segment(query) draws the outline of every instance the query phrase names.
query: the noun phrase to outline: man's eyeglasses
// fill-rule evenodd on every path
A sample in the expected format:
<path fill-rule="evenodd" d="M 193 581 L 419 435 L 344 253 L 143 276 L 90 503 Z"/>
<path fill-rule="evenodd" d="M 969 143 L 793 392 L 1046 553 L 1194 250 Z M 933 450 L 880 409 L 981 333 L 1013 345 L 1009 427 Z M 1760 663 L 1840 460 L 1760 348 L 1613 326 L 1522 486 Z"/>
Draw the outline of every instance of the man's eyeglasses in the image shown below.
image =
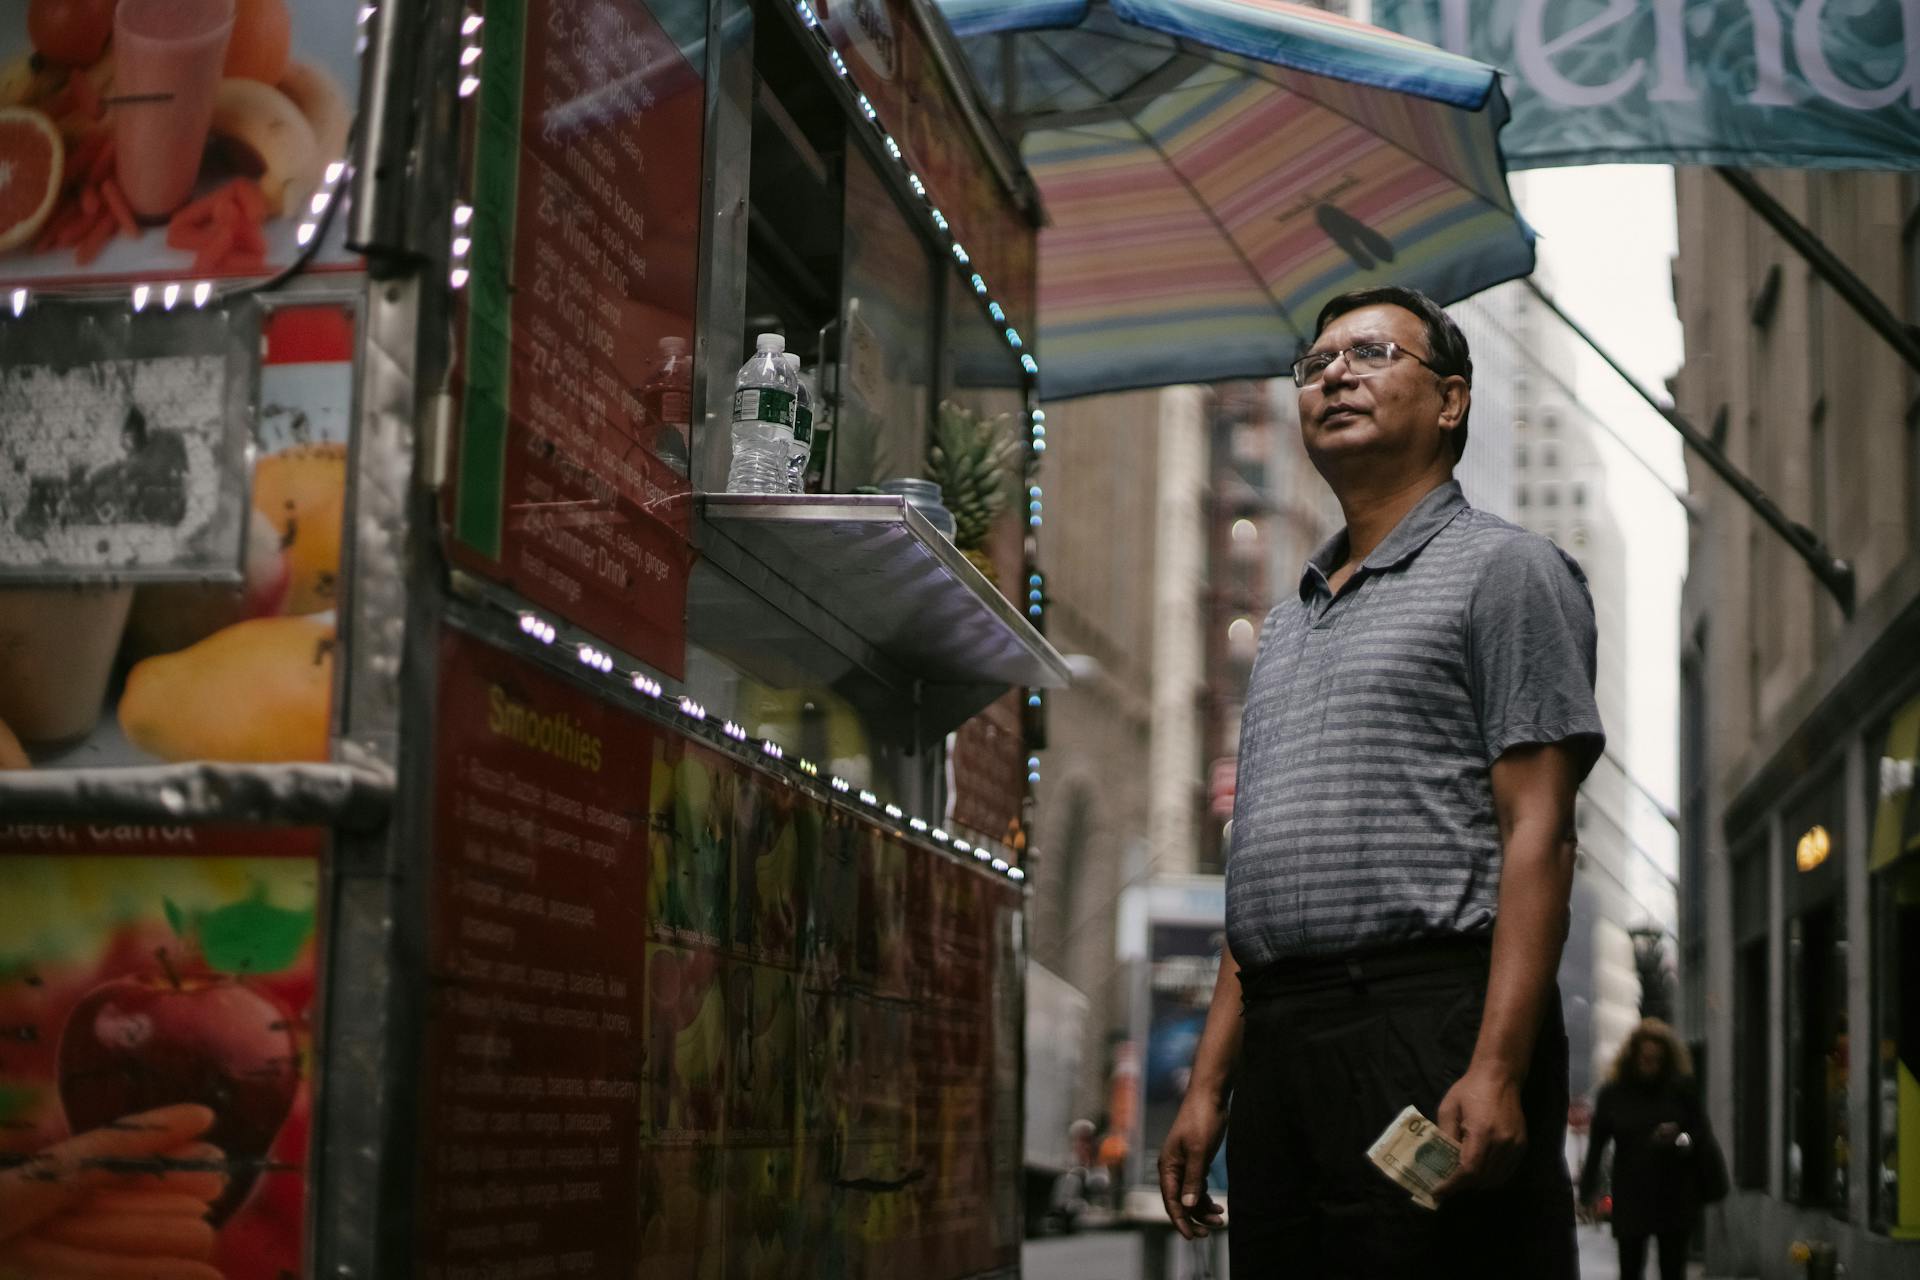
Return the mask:
<path fill-rule="evenodd" d="M 1292 370 L 1296 386 L 1304 388 L 1318 383 L 1333 362 L 1344 356 L 1351 371 L 1357 375 L 1366 376 L 1389 368 L 1397 356 L 1406 356 L 1442 376 L 1446 375 L 1428 360 L 1390 341 L 1370 341 L 1357 343 L 1342 350 L 1326 351 L 1310 354 L 1294 362 Z"/>

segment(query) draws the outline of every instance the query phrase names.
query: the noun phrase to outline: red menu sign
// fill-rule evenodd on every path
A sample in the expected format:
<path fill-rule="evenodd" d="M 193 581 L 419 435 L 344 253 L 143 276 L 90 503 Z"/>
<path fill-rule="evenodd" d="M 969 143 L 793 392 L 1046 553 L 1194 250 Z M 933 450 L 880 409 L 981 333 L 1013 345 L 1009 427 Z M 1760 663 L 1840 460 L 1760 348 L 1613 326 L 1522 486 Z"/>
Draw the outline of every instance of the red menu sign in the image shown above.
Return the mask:
<path fill-rule="evenodd" d="M 470 215 L 455 229 L 455 282 L 462 288 L 464 337 L 457 359 L 461 425 L 452 520 L 454 558 L 671 674 L 683 673 L 686 584 L 690 566 L 687 411 L 699 247 L 698 220 L 705 90 L 699 74 L 643 4 L 630 0 L 575 6 L 548 0 L 488 0 L 475 35 L 479 84 L 471 121 Z"/>
<path fill-rule="evenodd" d="M 498 1275 L 601 1276 L 632 1274 L 638 1248 L 635 1215 L 642 1011 L 650 731 L 639 717 L 602 704 L 532 664 L 451 632 L 441 644 L 430 945 L 435 1002 L 427 1035 L 424 1274 L 445 1280 Z"/>

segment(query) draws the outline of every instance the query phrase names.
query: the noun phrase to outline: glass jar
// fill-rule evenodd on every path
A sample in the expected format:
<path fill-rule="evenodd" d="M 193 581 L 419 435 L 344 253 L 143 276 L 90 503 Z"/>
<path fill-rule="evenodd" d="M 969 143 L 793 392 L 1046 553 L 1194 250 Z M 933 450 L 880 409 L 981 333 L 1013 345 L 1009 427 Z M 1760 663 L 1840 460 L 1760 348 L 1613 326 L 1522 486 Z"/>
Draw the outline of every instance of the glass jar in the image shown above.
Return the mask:
<path fill-rule="evenodd" d="M 877 486 L 880 492 L 903 497 L 945 537 L 951 541 L 956 533 L 956 522 L 951 512 L 942 505 L 942 486 L 929 480 L 913 478 L 897 478 L 882 482 Z"/>

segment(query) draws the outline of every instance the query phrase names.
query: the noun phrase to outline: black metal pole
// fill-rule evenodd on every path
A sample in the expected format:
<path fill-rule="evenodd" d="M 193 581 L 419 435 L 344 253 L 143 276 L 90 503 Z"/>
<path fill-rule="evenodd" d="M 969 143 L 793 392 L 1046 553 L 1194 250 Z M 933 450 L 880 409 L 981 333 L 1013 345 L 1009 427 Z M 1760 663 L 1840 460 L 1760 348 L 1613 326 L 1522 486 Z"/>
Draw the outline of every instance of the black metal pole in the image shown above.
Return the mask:
<path fill-rule="evenodd" d="M 1673 406 L 1657 397 L 1614 358 L 1589 332 L 1571 318 L 1531 277 L 1524 282 L 1537 299 L 1609 365 L 1624 381 L 1677 430 L 1685 443 L 1763 519 L 1802 558 L 1839 603 L 1844 615 L 1851 617 L 1855 606 L 1855 577 L 1852 565 L 1829 552 L 1812 530 L 1788 518 L 1770 498 L 1728 459 L 1722 450 Z"/>
<path fill-rule="evenodd" d="M 1739 194 L 1749 207 L 1773 228 L 1916 372 L 1920 372 L 1920 338 L 1912 327 L 1902 323 L 1871 288 L 1746 170 L 1716 165 L 1715 171 Z"/>

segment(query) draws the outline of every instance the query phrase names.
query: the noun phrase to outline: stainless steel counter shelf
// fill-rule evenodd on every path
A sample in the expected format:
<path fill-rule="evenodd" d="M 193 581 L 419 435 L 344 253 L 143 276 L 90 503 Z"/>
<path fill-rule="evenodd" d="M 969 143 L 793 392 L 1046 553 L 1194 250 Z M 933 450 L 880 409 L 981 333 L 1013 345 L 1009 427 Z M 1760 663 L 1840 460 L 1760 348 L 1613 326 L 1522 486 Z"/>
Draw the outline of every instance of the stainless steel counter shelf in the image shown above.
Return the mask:
<path fill-rule="evenodd" d="M 699 620 L 697 640 L 753 670 L 788 658 L 817 678 L 833 676 L 752 621 L 751 611 L 740 608 L 738 586 L 755 594 L 880 685 L 915 696 L 918 740 L 930 743 L 1012 687 L 1059 688 L 1069 681 L 1065 662 L 1013 604 L 905 499 L 893 495 L 771 496 L 712 494 L 698 498 L 695 542 L 707 573 L 695 572 L 692 618 Z"/>

